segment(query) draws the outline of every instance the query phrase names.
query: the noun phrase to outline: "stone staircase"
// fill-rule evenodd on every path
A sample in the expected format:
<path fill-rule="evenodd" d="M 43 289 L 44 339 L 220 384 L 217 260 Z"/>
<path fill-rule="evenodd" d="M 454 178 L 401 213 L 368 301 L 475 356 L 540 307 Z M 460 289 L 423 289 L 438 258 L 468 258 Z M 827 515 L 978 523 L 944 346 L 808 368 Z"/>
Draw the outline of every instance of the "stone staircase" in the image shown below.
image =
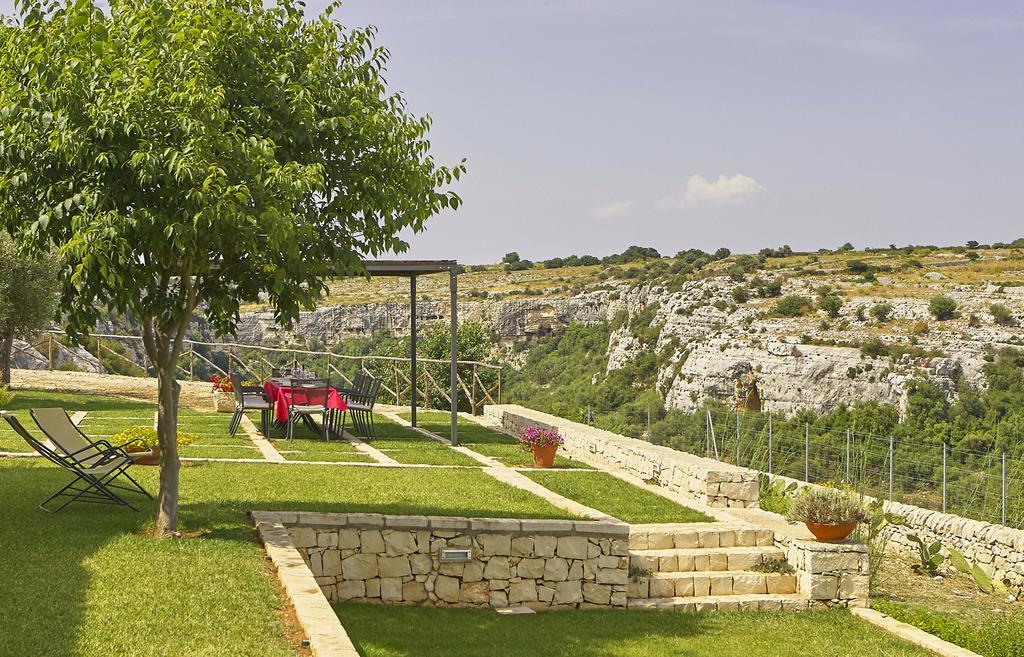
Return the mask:
<path fill-rule="evenodd" d="M 632 525 L 629 538 L 631 578 L 628 585 L 627 604 L 630 608 L 649 608 L 686 611 L 721 610 L 796 610 L 808 607 L 807 597 L 797 594 L 796 575 L 751 570 L 758 564 L 785 559 L 783 551 L 775 546 L 773 530 L 723 523 L 695 523 L 672 525 Z"/>

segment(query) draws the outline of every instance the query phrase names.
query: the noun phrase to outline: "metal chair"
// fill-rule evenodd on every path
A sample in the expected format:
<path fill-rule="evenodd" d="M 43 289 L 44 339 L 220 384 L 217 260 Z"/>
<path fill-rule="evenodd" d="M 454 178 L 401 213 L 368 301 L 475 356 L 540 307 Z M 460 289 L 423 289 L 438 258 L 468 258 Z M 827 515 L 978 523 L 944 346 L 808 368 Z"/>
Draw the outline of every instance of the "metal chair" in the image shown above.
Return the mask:
<path fill-rule="evenodd" d="M 235 410 L 229 428 L 229 432 L 232 437 L 236 435 L 237 431 L 245 412 L 249 410 L 261 410 L 261 418 L 262 430 L 264 437 L 269 435 L 270 420 L 274 407 L 274 402 L 268 399 L 263 389 L 257 386 L 243 386 L 241 379 L 237 372 L 231 372 L 230 376 L 235 400 Z"/>
<path fill-rule="evenodd" d="M 368 375 L 363 382 L 363 389 L 350 395 L 347 399 L 348 411 L 352 418 L 353 424 L 365 439 L 375 439 L 375 426 L 373 418 L 373 410 L 381 385 L 381 380 Z M 344 431 L 344 419 L 341 430 Z"/>
<path fill-rule="evenodd" d="M 128 507 L 134 511 L 139 510 L 115 491 L 139 492 L 152 499 L 151 495 L 125 471 L 135 462 L 123 449 L 124 445 L 115 446 L 104 440 L 90 441 L 76 427 L 74 434 L 64 431 L 57 431 L 56 439 L 40 427 L 48 437 L 53 447 L 32 436 L 14 415 L 0 410 L 0 415 L 36 452 L 60 467 L 74 474 L 74 479 L 39 505 L 46 512 L 58 512 L 75 501 L 112 504 Z M 70 497 L 67 501 L 51 511 L 46 505 L 59 497 Z M 133 487 L 121 486 L 112 482 L 122 476 L 130 482 Z M 60 411 L 70 424 L 70 419 L 62 409 L 39 409 L 47 411 Z M 38 425 L 37 411 L 33 409 L 32 414 Z M 75 449 L 79 442 L 85 443 L 83 447 Z M 48 414 L 44 423 L 51 419 Z"/>
<path fill-rule="evenodd" d="M 324 379 L 316 380 L 293 380 L 291 390 L 291 403 L 288 410 L 287 439 L 293 439 L 294 427 L 297 418 L 301 417 L 306 425 L 313 431 L 317 431 L 329 442 L 331 425 L 328 404 L 330 392 L 329 382 Z M 318 430 L 312 420 L 312 415 L 321 415 L 321 428 Z"/>

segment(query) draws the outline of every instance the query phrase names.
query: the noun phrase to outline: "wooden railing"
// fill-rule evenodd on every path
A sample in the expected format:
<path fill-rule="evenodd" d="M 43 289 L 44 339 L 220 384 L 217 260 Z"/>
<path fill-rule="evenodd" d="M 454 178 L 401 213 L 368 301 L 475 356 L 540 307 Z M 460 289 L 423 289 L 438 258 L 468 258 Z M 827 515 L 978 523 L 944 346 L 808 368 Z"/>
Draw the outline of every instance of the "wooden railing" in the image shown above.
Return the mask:
<path fill-rule="evenodd" d="M 316 361 L 313 367 L 306 368 L 351 386 L 354 373 L 362 372 L 381 379 L 382 403 L 407 404 L 412 392 L 411 361 L 408 357 L 369 355 L 356 356 L 323 351 L 271 347 L 230 342 L 208 342 L 185 340 L 177 368 L 183 378 L 196 381 L 198 372 L 226 374 L 228 370 L 235 370 L 247 378 L 263 381 L 269 379 L 274 368 L 294 369 Z M 491 363 L 458 360 L 457 385 L 460 397 L 467 401 L 472 413 L 481 414 L 484 405 L 501 403 L 502 367 Z M 96 346 L 89 352 L 100 361 L 118 363 L 132 376 L 155 376 L 142 345 L 142 336 L 107 334 L 89 334 Z M 448 360 L 417 357 L 416 392 L 421 406 L 429 408 L 443 401 L 445 409 L 450 405 Z M 56 369 L 57 355 L 68 348 L 59 338 L 63 333 L 59 331 L 45 331 L 28 343 L 35 351 L 15 347 L 14 351 L 33 358 L 51 370 Z M 444 365 L 441 377 L 432 365 Z M 114 344 L 122 345 L 121 349 L 113 348 Z M 219 359 L 215 357 L 216 352 L 224 356 Z"/>

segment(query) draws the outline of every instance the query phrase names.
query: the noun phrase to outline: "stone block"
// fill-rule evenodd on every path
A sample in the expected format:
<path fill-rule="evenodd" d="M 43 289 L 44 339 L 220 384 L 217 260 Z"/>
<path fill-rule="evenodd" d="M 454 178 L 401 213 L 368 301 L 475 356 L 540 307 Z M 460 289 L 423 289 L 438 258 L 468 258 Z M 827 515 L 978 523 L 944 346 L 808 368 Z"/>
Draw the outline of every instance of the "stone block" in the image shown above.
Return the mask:
<path fill-rule="evenodd" d="M 710 570 L 710 553 L 704 553 L 702 554 L 693 554 L 693 570 L 698 571 L 706 571 Z"/>
<path fill-rule="evenodd" d="M 556 552 L 557 544 L 557 538 L 553 536 L 536 536 L 534 539 L 534 555 L 538 557 L 554 557 Z"/>
<path fill-rule="evenodd" d="M 733 577 L 732 586 L 732 593 L 735 595 L 758 594 L 768 594 L 765 574 L 753 573 L 738 573 Z"/>
<path fill-rule="evenodd" d="M 342 577 L 346 580 L 364 580 L 378 577 L 377 558 L 375 554 L 356 554 L 342 560 Z"/>
<path fill-rule="evenodd" d="M 480 606 L 489 604 L 490 596 L 490 589 L 488 583 L 483 581 L 477 581 L 473 582 L 465 582 L 461 585 L 460 592 L 460 602 L 476 606 Z"/>
<path fill-rule="evenodd" d="M 551 604 L 554 597 L 555 590 L 552 587 L 541 584 L 537 584 L 537 588 L 538 602 L 545 603 L 549 605 Z"/>
<path fill-rule="evenodd" d="M 543 572 L 543 577 L 545 580 L 559 582 L 568 579 L 569 569 L 568 561 L 559 557 L 555 557 L 546 560 Z"/>
<path fill-rule="evenodd" d="M 619 568 L 620 564 L 618 557 L 602 555 L 598 557 L 598 568 Z"/>
<path fill-rule="evenodd" d="M 757 532 L 753 529 L 739 529 L 734 531 L 735 539 L 735 546 L 740 547 L 753 547 L 757 545 Z"/>
<path fill-rule="evenodd" d="M 360 546 L 360 540 L 359 531 L 355 529 L 342 529 L 339 533 L 339 548 L 344 549 L 358 549 Z"/>
<path fill-rule="evenodd" d="M 371 579 L 365 580 L 366 594 L 366 598 L 379 598 L 381 594 L 381 586 L 379 577 Z"/>
<path fill-rule="evenodd" d="M 729 570 L 729 555 L 724 552 L 713 552 L 708 555 L 709 559 L 708 570 L 717 571 Z"/>
<path fill-rule="evenodd" d="M 630 598 L 641 599 L 651 597 L 649 594 L 649 578 L 637 578 L 629 581 L 627 591 Z"/>
<path fill-rule="evenodd" d="M 795 575 L 787 575 L 776 573 L 770 573 L 766 575 L 766 583 L 767 593 L 772 594 L 792 594 L 797 592 L 797 581 Z"/>
<path fill-rule="evenodd" d="M 473 562 L 466 563 L 463 572 L 462 578 L 464 582 L 477 582 L 483 580 L 484 563 L 481 561 L 471 561 Z"/>
<path fill-rule="evenodd" d="M 693 554 L 679 554 L 676 559 L 676 572 L 690 572 L 695 570 L 695 562 Z"/>
<path fill-rule="evenodd" d="M 735 546 L 736 536 L 735 531 L 724 531 L 720 532 L 719 537 L 719 547 L 726 548 Z"/>
<path fill-rule="evenodd" d="M 504 608 L 508 606 L 508 597 L 505 591 L 498 590 L 490 591 L 489 600 L 490 606 L 496 608 Z"/>
<path fill-rule="evenodd" d="M 522 578 L 538 579 L 543 578 L 545 570 L 545 560 L 541 558 L 525 558 L 518 563 L 516 571 L 517 575 Z"/>
<path fill-rule="evenodd" d="M 317 546 L 323 548 L 338 548 L 338 533 L 335 529 L 328 531 L 317 531 Z"/>
<path fill-rule="evenodd" d="M 511 543 L 511 556 L 533 556 L 534 542 L 533 537 L 523 536 L 512 538 Z"/>
<path fill-rule="evenodd" d="M 628 578 L 628 573 L 625 569 L 613 568 L 598 568 L 596 579 L 598 583 L 607 584 L 611 584 L 626 585 Z"/>
<path fill-rule="evenodd" d="M 575 560 L 569 563 L 570 565 L 567 579 L 572 580 L 580 580 L 584 578 L 584 572 L 583 561 Z"/>
<path fill-rule="evenodd" d="M 403 582 L 402 589 L 402 597 L 405 602 L 424 602 L 428 597 L 424 584 L 414 580 Z"/>
<path fill-rule="evenodd" d="M 589 542 L 587 538 L 578 536 L 562 536 L 557 539 L 556 555 L 563 558 L 576 559 L 586 559 L 588 555 Z"/>
<path fill-rule="evenodd" d="M 585 601 L 593 604 L 604 605 L 609 605 L 611 598 L 611 586 L 607 585 L 588 582 L 584 582 L 582 586 L 583 596 Z"/>
<path fill-rule="evenodd" d="M 827 600 L 836 599 L 838 592 L 838 576 L 830 575 L 821 575 L 809 573 L 801 573 L 799 580 L 799 591 L 811 599 L 818 600 Z"/>
<path fill-rule="evenodd" d="M 704 548 L 715 548 L 719 547 L 719 530 L 700 530 L 698 534 L 699 547 Z"/>
<path fill-rule="evenodd" d="M 508 557 L 501 557 L 495 556 L 488 560 L 484 568 L 483 575 L 485 579 L 506 579 L 510 578 L 511 574 Z"/>
<path fill-rule="evenodd" d="M 344 601 L 356 598 L 361 598 L 366 597 L 366 589 L 363 581 L 340 581 L 336 587 L 336 599 L 339 601 Z"/>
<path fill-rule="evenodd" d="M 648 549 L 670 549 L 675 547 L 675 538 L 672 532 L 662 531 L 652 531 L 648 533 Z"/>
<path fill-rule="evenodd" d="M 484 556 L 508 556 L 511 552 L 511 537 L 506 534 L 484 534 L 479 536 L 478 540 L 480 541 L 481 549 Z"/>
<path fill-rule="evenodd" d="M 868 598 L 868 583 L 869 579 L 867 575 L 853 574 L 842 574 L 839 579 L 838 598 L 843 599 L 864 599 Z"/>
<path fill-rule="evenodd" d="M 537 593 L 537 586 L 533 580 L 523 580 L 516 582 L 510 582 L 508 601 L 513 604 L 524 602 L 533 602 L 538 600 Z"/>
<path fill-rule="evenodd" d="M 866 555 L 859 552 L 821 552 L 813 551 L 806 554 L 804 562 L 804 570 L 816 574 L 832 572 L 859 572 L 861 568 L 861 562 L 866 560 Z"/>
<path fill-rule="evenodd" d="M 445 563 L 440 563 L 437 569 L 438 573 L 443 575 L 462 578 L 466 564 L 462 562 L 447 562 Z"/>
<path fill-rule="evenodd" d="M 410 556 L 409 558 L 412 574 L 416 575 L 427 574 L 433 570 L 433 558 L 428 554 L 421 554 L 417 553 Z"/>
<path fill-rule="evenodd" d="M 460 583 L 457 578 L 439 575 L 434 582 L 433 591 L 436 596 L 444 602 L 455 603 L 459 602 L 460 592 Z"/>
<path fill-rule="evenodd" d="M 648 583 L 649 598 L 661 598 L 672 597 L 676 595 L 675 588 L 676 580 L 665 578 L 654 577 L 650 578 L 644 578 Z"/>
<path fill-rule="evenodd" d="M 408 556 L 397 556 L 393 557 L 383 556 L 378 557 L 378 573 L 381 578 L 398 578 L 408 576 L 412 574 Z"/>
<path fill-rule="evenodd" d="M 321 554 L 321 560 L 322 566 L 319 574 L 329 576 L 337 576 L 342 574 L 341 561 L 341 554 L 340 550 L 334 549 L 329 549 Z"/>
<path fill-rule="evenodd" d="M 553 602 L 558 605 L 571 604 L 575 604 L 583 602 L 582 586 L 580 581 L 561 581 L 556 584 Z"/>
<path fill-rule="evenodd" d="M 317 538 L 315 529 L 307 527 L 293 527 L 288 530 L 292 540 L 293 545 L 297 548 L 308 548 L 317 546 Z"/>
<path fill-rule="evenodd" d="M 710 579 L 706 576 L 694 576 L 691 580 L 693 583 L 693 595 L 698 597 L 710 595 Z"/>
<path fill-rule="evenodd" d="M 699 536 L 697 531 L 693 530 L 677 531 L 674 536 L 674 547 L 681 549 L 691 549 L 700 547 Z"/>
<path fill-rule="evenodd" d="M 381 531 L 379 530 L 364 530 L 360 532 L 360 549 L 363 554 L 375 554 L 384 553 L 386 549 Z"/>
<path fill-rule="evenodd" d="M 662 556 L 657 558 L 656 568 L 650 570 L 656 570 L 659 572 L 674 572 L 678 570 L 678 557 L 675 555 L 670 555 L 666 556 Z"/>
<path fill-rule="evenodd" d="M 714 575 L 709 577 L 710 583 L 710 595 L 716 596 L 733 594 L 733 575 Z"/>
<path fill-rule="evenodd" d="M 401 578 L 395 577 L 380 578 L 381 599 L 386 602 L 400 602 L 403 598 L 403 584 Z"/>
<path fill-rule="evenodd" d="M 385 531 L 383 535 L 387 554 L 393 556 L 414 554 L 417 550 L 417 544 L 415 534 L 409 531 Z"/>

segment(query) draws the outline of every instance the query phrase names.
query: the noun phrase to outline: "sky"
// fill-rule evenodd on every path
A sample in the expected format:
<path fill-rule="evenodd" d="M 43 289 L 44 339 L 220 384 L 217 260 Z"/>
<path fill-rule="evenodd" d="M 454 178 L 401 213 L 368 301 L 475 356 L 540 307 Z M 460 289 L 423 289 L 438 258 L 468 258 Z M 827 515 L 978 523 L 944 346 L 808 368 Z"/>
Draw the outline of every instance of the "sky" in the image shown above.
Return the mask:
<path fill-rule="evenodd" d="M 413 113 L 433 116 L 432 151 L 442 164 L 467 159 L 468 174 L 455 186 L 465 205 L 427 221 L 425 233 L 408 236 L 411 258 L 453 258 L 469 264 L 495 262 L 509 250 L 533 260 L 573 254 L 607 255 L 635 243 L 668 254 L 691 247 L 742 252 L 788 244 L 798 251 L 851 243 L 862 246 L 1008 241 L 1024 235 L 1024 91 L 1020 67 L 1024 57 L 1024 4 L 1018 2 L 880 1 L 755 2 L 667 0 L 346 0 L 336 17 L 349 26 L 376 25 L 379 43 L 391 50 L 388 83 L 405 96 Z M 306 0 L 309 14 L 319 13 L 326 0 Z"/>

